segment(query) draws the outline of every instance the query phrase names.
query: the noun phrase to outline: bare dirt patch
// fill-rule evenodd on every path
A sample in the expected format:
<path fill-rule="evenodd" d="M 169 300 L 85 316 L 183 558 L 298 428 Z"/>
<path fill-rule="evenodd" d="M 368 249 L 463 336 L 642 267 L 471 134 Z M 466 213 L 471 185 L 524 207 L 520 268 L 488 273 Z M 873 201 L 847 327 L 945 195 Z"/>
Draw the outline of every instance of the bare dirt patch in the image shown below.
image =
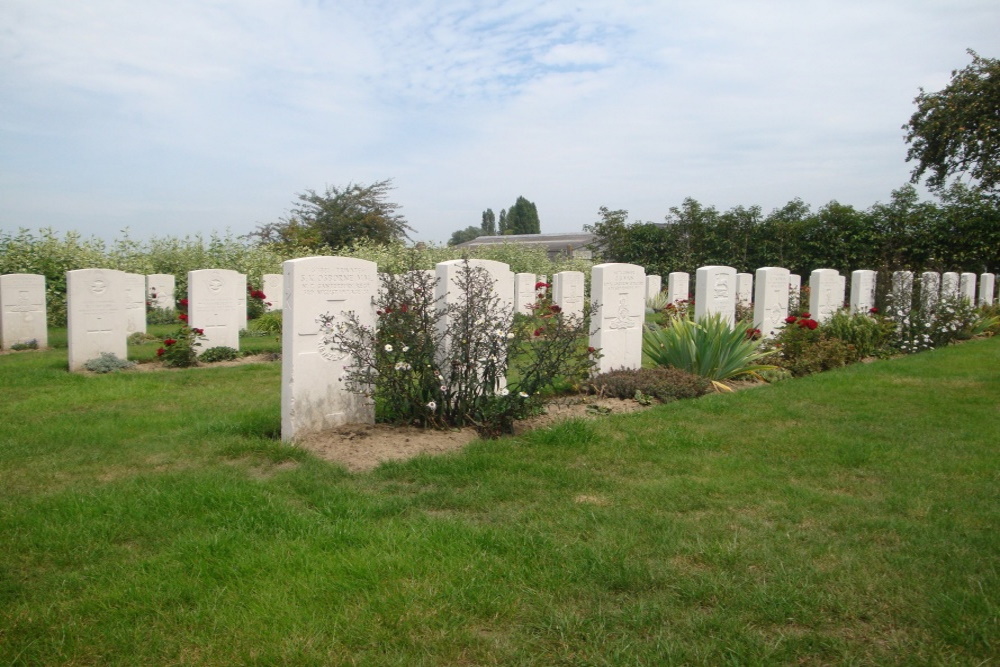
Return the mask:
<path fill-rule="evenodd" d="M 478 437 L 473 427 L 457 430 L 436 430 L 394 426 L 383 424 L 349 424 L 304 438 L 296 443 L 321 458 L 338 463 L 355 472 L 371 470 L 386 461 L 405 460 L 424 454 L 436 455 L 459 450 Z M 566 419 L 578 417 L 597 418 L 610 414 L 622 414 L 643 410 L 649 407 L 628 400 L 588 397 L 573 397 L 559 399 L 548 404 L 546 414 L 518 422 L 514 433 L 519 434 L 538 428 L 544 428 Z"/>

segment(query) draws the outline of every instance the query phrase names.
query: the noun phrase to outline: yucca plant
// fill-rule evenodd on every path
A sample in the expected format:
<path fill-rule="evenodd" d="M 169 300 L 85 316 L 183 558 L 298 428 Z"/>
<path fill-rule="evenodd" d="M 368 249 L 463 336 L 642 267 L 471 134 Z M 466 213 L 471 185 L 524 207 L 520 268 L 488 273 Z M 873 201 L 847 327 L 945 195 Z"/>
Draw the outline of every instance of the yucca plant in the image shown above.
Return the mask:
<path fill-rule="evenodd" d="M 723 320 L 719 314 L 714 314 L 696 321 L 680 318 L 672 318 L 669 327 L 649 326 L 643 330 L 643 352 L 654 364 L 662 366 L 672 366 L 706 378 L 720 391 L 732 391 L 722 381 L 744 375 L 756 375 L 757 371 L 775 369 L 776 366 L 756 363 L 775 352 L 761 350 L 759 341 L 754 338 L 750 325 L 745 322 L 739 322 L 734 326 Z"/>

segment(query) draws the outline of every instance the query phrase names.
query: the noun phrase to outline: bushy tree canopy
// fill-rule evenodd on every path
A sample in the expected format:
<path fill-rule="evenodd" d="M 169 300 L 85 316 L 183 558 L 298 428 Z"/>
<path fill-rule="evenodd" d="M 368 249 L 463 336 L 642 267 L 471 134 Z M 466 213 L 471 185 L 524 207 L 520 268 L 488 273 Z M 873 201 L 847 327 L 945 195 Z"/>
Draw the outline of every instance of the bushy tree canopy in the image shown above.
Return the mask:
<path fill-rule="evenodd" d="M 454 231 L 448 242 L 448 246 L 455 246 L 483 235 L 483 231 L 480 227 L 470 226 L 465 229 Z"/>
<path fill-rule="evenodd" d="M 928 93 L 922 89 L 914 101 L 918 109 L 903 128 L 907 133 L 904 140 L 910 145 L 907 154 L 907 161 L 917 161 L 911 180 L 915 183 L 928 172 L 927 183 L 932 188 L 943 188 L 948 178 L 956 174 L 965 174 L 976 180 L 983 189 L 994 192 L 1000 189 L 1000 60 L 980 57 L 976 52 L 969 50 L 973 62 L 961 70 L 953 71 L 950 84 L 940 91 Z"/>
<path fill-rule="evenodd" d="M 520 195 L 513 206 L 507 211 L 506 220 L 506 232 L 510 234 L 536 234 L 540 233 L 540 222 L 536 205 Z"/>
<path fill-rule="evenodd" d="M 388 200 L 389 193 L 393 188 L 391 178 L 367 185 L 350 183 L 345 187 L 330 186 L 321 194 L 309 189 L 299 194 L 288 218 L 261 226 L 250 235 L 265 244 L 294 242 L 311 246 L 326 245 L 333 249 L 350 247 L 362 239 L 384 244 L 409 239 L 408 232 L 413 231 L 399 211 L 401 206 Z"/>

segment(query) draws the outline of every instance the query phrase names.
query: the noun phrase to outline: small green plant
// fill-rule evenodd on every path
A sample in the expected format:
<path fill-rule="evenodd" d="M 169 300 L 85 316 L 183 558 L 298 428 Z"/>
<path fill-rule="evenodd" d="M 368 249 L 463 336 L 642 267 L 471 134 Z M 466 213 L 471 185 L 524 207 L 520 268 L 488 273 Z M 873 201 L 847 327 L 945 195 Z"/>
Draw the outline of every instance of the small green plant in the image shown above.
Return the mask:
<path fill-rule="evenodd" d="M 282 310 L 275 310 L 264 313 L 256 319 L 249 321 L 248 326 L 248 331 L 262 335 L 269 335 L 280 336 L 282 332 Z"/>
<path fill-rule="evenodd" d="M 655 311 L 660 311 L 664 310 L 669 302 L 669 297 L 667 292 L 661 291 L 646 299 L 646 307 Z"/>
<path fill-rule="evenodd" d="M 646 357 L 658 366 L 672 366 L 700 376 L 710 381 L 719 389 L 724 391 L 730 388 L 721 381 L 775 367 L 757 363 L 772 354 L 772 350 L 763 350 L 756 337 L 757 333 L 747 322 L 737 322 L 733 327 L 717 313 L 696 322 L 685 318 L 673 318 L 668 328 L 648 324 L 643 333 L 643 351 Z"/>
<path fill-rule="evenodd" d="M 36 338 L 31 340 L 11 345 L 9 349 L 16 351 L 33 350 L 39 349 L 38 342 Z"/>
<path fill-rule="evenodd" d="M 810 313 L 806 312 L 800 316 L 790 315 L 785 321 L 784 327 L 770 344 L 777 353 L 776 360 L 779 365 L 794 376 L 802 376 L 843 366 L 858 357 L 850 344 L 838 338 L 831 337 L 822 330 L 817 322 L 811 318 Z"/>
<path fill-rule="evenodd" d="M 198 360 L 206 363 L 213 363 L 223 361 L 229 361 L 237 359 L 240 355 L 239 351 L 231 347 L 225 346 L 216 346 L 205 350 L 199 357 Z"/>
<path fill-rule="evenodd" d="M 129 335 L 127 339 L 127 345 L 143 345 L 147 343 L 161 340 L 156 336 L 140 331 L 136 331 Z"/>
<path fill-rule="evenodd" d="M 85 361 L 83 367 L 89 371 L 102 374 L 116 372 L 130 369 L 135 367 L 137 363 L 130 361 L 121 359 L 111 352 L 104 352 L 99 357 Z"/>
<path fill-rule="evenodd" d="M 588 392 L 606 397 L 627 399 L 633 398 L 641 403 L 640 396 L 655 399 L 664 403 L 679 399 L 694 398 L 708 393 L 712 387 L 711 382 L 703 377 L 672 367 L 659 366 L 651 368 L 629 369 L 615 370 L 595 376 L 586 387 Z"/>
<path fill-rule="evenodd" d="M 146 315 L 146 320 L 147 324 L 170 324 L 177 320 L 177 310 L 172 308 L 148 308 Z"/>
<path fill-rule="evenodd" d="M 853 349 L 853 361 L 873 357 L 884 357 L 892 352 L 896 327 L 893 321 L 878 315 L 878 310 L 873 308 L 868 314 L 860 313 L 851 314 L 845 309 L 838 310 L 830 319 L 823 323 L 820 328 L 829 337 L 836 338 L 850 345 Z"/>
<path fill-rule="evenodd" d="M 247 321 L 255 320 L 265 313 L 266 307 L 271 304 L 266 301 L 266 295 L 262 290 L 254 288 L 249 282 L 246 286 L 247 292 Z"/>

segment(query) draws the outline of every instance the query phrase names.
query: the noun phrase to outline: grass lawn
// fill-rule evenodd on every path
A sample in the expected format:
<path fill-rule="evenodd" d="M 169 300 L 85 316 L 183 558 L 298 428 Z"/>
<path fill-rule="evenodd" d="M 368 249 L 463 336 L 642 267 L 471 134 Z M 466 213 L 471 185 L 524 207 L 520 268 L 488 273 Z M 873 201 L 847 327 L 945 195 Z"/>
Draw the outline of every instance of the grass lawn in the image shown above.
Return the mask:
<path fill-rule="evenodd" d="M 93 376 L 69 375 L 65 349 L 0 355 L 0 664 L 610 664 L 731 663 L 984 664 L 1000 656 L 1000 339 L 991 339 L 744 391 L 661 406 L 640 414 L 569 422 L 517 438 L 475 443 L 459 454 L 390 464 L 356 475 L 279 442 L 280 367 L 276 364 Z"/>

